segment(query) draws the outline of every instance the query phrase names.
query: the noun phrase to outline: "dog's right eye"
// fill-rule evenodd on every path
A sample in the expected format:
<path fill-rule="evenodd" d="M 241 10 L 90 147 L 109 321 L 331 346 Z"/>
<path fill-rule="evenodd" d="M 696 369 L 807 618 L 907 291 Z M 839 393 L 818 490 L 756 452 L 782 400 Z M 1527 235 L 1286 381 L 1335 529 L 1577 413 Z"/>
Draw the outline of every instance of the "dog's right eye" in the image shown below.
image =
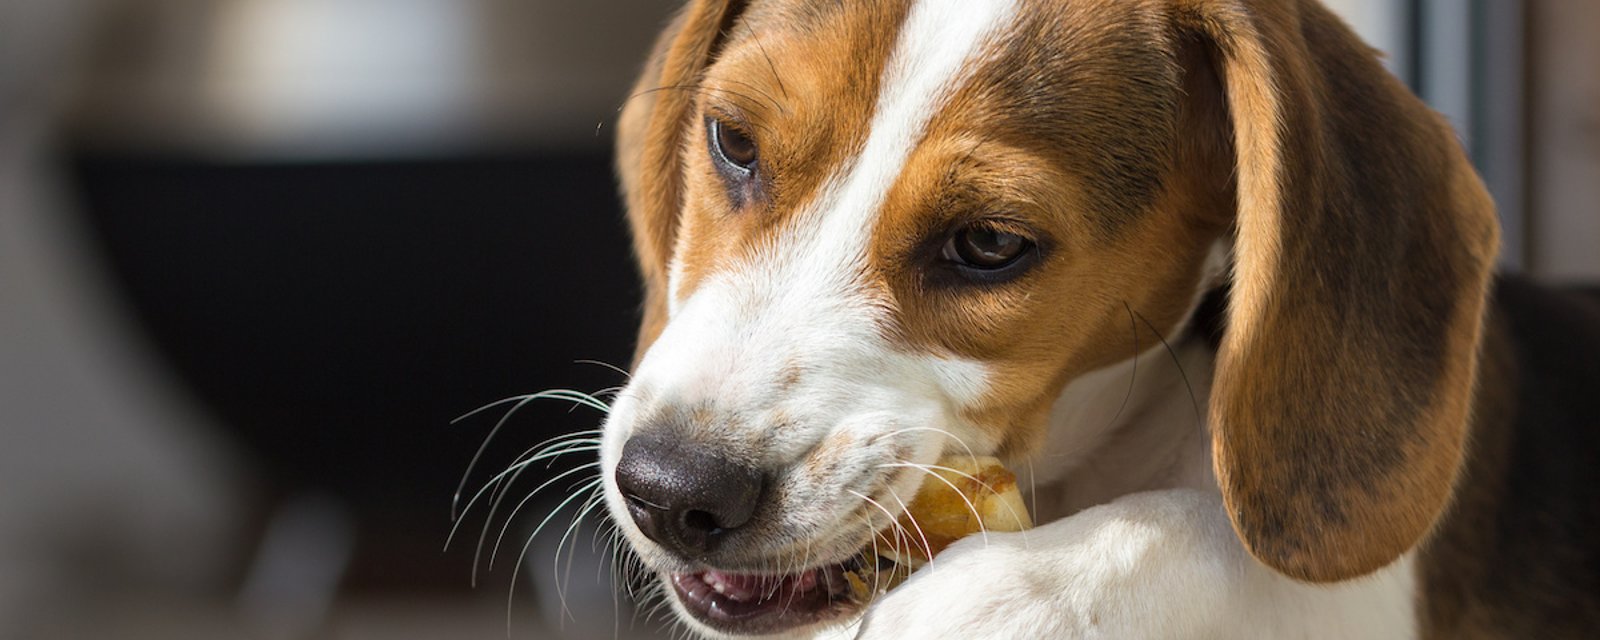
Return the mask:
<path fill-rule="evenodd" d="M 747 175 L 753 173 L 759 158 L 758 148 L 748 135 L 731 126 L 727 125 L 715 118 L 709 118 L 709 132 L 715 156 L 719 163 L 728 169 Z"/>
<path fill-rule="evenodd" d="M 1039 241 L 1032 238 L 1033 234 L 1012 225 L 990 221 L 980 221 L 956 228 L 945 237 L 938 251 L 937 260 L 942 267 L 935 272 L 957 277 L 957 282 L 988 284 L 1006 283 L 1022 275 L 1041 259 L 1043 252 Z M 1014 232 L 1007 228 L 1018 228 Z"/>
<path fill-rule="evenodd" d="M 985 226 L 967 226 L 951 236 L 941 251 L 941 257 L 950 262 L 974 269 L 992 271 L 1003 269 L 1018 261 L 1033 245 L 1029 240 L 1020 235 Z"/>

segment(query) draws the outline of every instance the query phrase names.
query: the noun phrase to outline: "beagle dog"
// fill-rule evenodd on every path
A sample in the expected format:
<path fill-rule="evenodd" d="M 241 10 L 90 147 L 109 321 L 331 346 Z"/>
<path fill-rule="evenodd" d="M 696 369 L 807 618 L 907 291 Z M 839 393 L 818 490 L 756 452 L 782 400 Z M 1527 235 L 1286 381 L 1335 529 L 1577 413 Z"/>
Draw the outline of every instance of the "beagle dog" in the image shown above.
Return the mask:
<path fill-rule="evenodd" d="M 604 424 L 600 456 L 605 504 L 662 597 L 693 632 L 709 637 L 1010 638 L 1568 638 L 1600 635 L 1600 310 L 1515 281 L 1493 282 L 1498 230 L 1493 204 L 1446 123 L 1404 88 L 1341 21 L 1313 0 L 692 0 L 663 33 L 620 119 L 618 167 L 646 292 L 634 371 Z M 952 453 L 999 456 L 1017 473 L 1038 528 L 966 538 L 873 602 L 856 602 L 841 578 L 876 536 L 889 531 L 933 463 Z"/>

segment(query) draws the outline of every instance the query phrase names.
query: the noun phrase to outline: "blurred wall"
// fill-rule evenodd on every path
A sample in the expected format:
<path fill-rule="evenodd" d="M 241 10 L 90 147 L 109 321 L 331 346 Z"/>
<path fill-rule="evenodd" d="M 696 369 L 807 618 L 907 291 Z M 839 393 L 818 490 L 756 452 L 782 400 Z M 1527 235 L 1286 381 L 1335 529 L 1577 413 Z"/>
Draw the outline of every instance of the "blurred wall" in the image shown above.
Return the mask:
<path fill-rule="evenodd" d="M 1528 162 L 1532 235 L 1529 239 L 1532 271 L 1556 282 L 1600 282 L 1600 38 L 1600 2 L 1544 0 L 1529 2 L 1528 56 L 1530 73 L 1528 133 L 1531 153 Z"/>
<path fill-rule="evenodd" d="M 68 0 L 28 2 L 0 2 L 0 442 L 0 637 L 52 637 L 63 620 L 95 618 L 111 607 L 205 597 L 222 585 L 238 512 L 233 506 L 243 491 L 235 462 L 226 446 L 128 322 L 77 223 L 71 191 L 63 183 L 56 161 L 56 118 L 77 61 L 79 34 L 92 5 Z"/>
<path fill-rule="evenodd" d="M 74 105 L 74 128 L 100 140 L 149 148 L 202 150 L 208 153 L 289 158 L 407 156 L 491 149 L 607 147 L 609 125 L 648 47 L 674 5 L 653 0 L 610 0 L 603 2 L 500 0 L 105 0 L 93 24 L 95 34 L 87 62 L 88 78 Z"/>
<path fill-rule="evenodd" d="M 1325 4 L 1337 13 L 1364 39 L 1372 46 L 1385 53 L 1384 66 L 1404 81 L 1411 82 L 1410 73 L 1412 64 L 1407 21 L 1408 11 L 1406 2 L 1394 0 L 1325 0 Z"/>

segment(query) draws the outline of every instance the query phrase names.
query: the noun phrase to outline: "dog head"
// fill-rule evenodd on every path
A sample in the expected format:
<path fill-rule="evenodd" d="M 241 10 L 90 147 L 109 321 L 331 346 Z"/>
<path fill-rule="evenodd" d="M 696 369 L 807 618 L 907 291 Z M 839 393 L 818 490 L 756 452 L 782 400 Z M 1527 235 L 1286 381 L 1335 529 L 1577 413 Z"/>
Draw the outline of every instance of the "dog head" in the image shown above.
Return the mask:
<path fill-rule="evenodd" d="M 1043 438 L 1046 417 L 1066 383 L 1122 359 L 1180 325 L 1205 287 L 1203 264 L 1218 244 L 1232 248 L 1231 293 L 1209 408 L 1215 467 L 1236 532 L 1257 559 L 1293 577 L 1322 582 L 1364 574 L 1390 562 L 1425 535 L 1447 500 L 1461 456 L 1488 273 L 1498 239 L 1491 204 L 1445 124 L 1381 69 L 1371 52 L 1325 9 L 1308 0 L 889 0 L 825 3 L 796 0 L 693 0 L 667 28 L 621 118 L 618 164 L 647 293 L 634 372 L 605 426 L 602 463 L 607 505 L 646 566 L 659 573 L 676 609 L 701 632 L 773 633 L 835 622 L 859 608 L 825 585 L 914 494 L 925 465 L 946 451 L 1026 457 Z"/>

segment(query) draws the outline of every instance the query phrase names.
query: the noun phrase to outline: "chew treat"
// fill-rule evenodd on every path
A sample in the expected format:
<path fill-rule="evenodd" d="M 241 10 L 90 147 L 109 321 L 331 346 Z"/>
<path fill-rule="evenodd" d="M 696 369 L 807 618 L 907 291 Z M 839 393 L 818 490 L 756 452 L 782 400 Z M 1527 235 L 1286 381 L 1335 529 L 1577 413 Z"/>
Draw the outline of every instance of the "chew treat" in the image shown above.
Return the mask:
<path fill-rule="evenodd" d="M 1012 532 L 1032 528 L 1032 521 L 1020 495 L 1015 476 L 994 457 L 976 457 L 958 454 L 944 457 L 933 467 L 897 521 L 897 525 L 879 533 L 875 543 L 863 551 L 860 566 L 847 572 L 846 576 L 858 600 L 866 600 L 874 595 L 891 589 L 955 541 L 981 531 Z"/>

